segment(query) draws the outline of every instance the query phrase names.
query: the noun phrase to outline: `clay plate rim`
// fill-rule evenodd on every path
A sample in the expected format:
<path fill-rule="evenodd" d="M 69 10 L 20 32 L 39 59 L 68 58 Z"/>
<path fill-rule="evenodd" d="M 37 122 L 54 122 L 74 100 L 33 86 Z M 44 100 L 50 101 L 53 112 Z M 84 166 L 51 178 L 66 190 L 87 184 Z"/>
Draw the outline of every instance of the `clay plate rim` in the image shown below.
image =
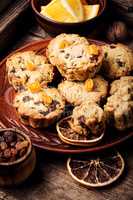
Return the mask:
<path fill-rule="evenodd" d="M 102 144 L 101 146 L 79 148 L 77 148 L 74 146 L 70 146 L 70 149 L 63 147 L 65 148 L 59 148 L 53 145 L 53 146 L 48 144 L 44 144 L 43 141 L 39 142 L 40 141 L 34 141 L 36 140 L 31 138 L 33 145 L 37 147 L 42 149 L 59 153 L 68 154 L 86 153 L 96 152 L 106 150 L 104 149 L 108 149 L 117 145 L 119 145 L 127 140 L 133 136 L 133 131 L 130 131 L 130 132 L 123 136 L 124 137 L 119 138 L 114 141 L 110 141 L 112 142 L 106 144 Z M 14 51 L 9 55 L 3 59 L 0 63 L 0 69 L 5 65 L 6 59 L 13 54 L 20 51 L 27 50 L 31 50 L 35 49 L 35 46 L 38 46 L 44 44 L 45 47 L 49 42 L 52 39 L 50 38 L 48 39 L 41 40 L 37 41 L 34 41 Z M 88 40 L 91 42 L 95 42 L 97 44 L 101 45 L 106 44 L 105 42 L 91 39 Z M 10 128 L 5 124 L 3 125 L 7 128 Z M 0 92 L 4 91 L 5 87 L 2 88 L 4 89 Z M 25 133 L 25 134 L 29 135 L 26 133 Z M 37 50 L 39 49 L 38 47 Z"/>

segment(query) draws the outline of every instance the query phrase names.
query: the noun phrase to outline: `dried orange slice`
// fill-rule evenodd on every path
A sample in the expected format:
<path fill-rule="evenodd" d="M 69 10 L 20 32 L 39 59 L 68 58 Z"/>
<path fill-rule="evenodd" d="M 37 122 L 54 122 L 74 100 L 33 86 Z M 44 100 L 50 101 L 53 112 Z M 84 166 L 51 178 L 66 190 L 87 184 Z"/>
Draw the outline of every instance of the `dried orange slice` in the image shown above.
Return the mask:
<path fill-rule="evenodd" d="M 37 81 L 33 82 L 35 83 L 28 84 L 28 89 L 33 93 L 35 93 L 41 91 L 42 88 L 41 87 L 40 83 Z"/>
<path fill-rule="evenodd" d="M 98 4 L 94 4 L 96 5 L 83 5 L 84 15 L 85 20 L 88 20 L 93 18 L 97 16 L 99 11 L 100 5 Z"/>
<path fill-rule="evenodd" d="M 87 91 L 89 92 L 93 90 L 94 84 L 93 79 L 87 79 L 85 82 L 84 86 Z"/>
<path fill-rule="evenodd" d="M 85 156 L 81 158 L 77 159 L 78 158 L 69 158 L 67 162 L 67 168 L 70 175 L 71 175 L 73 179 L 82 184 L 89 187 L 99 187 L 106 186 L 112 183 L 118 179 L 122 173 L 124 169 L 125 163 L 124 165 L 124 161 L 122 157 L 119 153 L 115 151 L 111 151 L 111 152 L 104 153 L 98 156 Z"/>
<path fill-rule="evenodd" d="M 103 138 L 104 137 L 104 133 L 103 132 L 100 136 L 92 135 L 88 134 L 90 135 L 79 134 L 75 131 L 70 128 L 70 127 L 69 121 L 71 120 L 71 116 L 70 116 L 68 117 L 67 117 L 61 120 L 57 123 L 56 127 L 58 134 L 58 135 L 63 142 L 69 144 L 77 146 L 93 146 L 99 143 Z"/>

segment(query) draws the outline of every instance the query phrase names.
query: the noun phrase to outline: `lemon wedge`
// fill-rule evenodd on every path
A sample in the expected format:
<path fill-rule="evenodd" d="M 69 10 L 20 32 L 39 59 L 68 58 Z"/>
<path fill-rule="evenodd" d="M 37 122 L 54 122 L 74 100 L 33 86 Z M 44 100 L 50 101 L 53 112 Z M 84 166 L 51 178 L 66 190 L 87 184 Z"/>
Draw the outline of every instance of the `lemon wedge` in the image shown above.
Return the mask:
<path fill-rule="evenodd" d="M 91 19 L 97 16 L 98 14 L 98 13 L 100 6 L 99 4 L 94 4 L 96 5 L 83 5 L 84 14 L 85 20 Z"/>
<path fill-rule="evenodd" d="M 87 0 L 81 0 L 81 2 L 83 5 L 87 5 L 87 3 L 88 5 Z"/>
<path fill-rule="evenodd" d="M 80 0 L 62 0 L 62 2 L 64 6 L 66 9 L 66 10 L 70 11 L 68 12 L 72 14 L 71 15 L 75 16 L 78 20 L 78 21 L 82 21 L 84 18 L 83 6 Z"/>
<path fill-rule="evenodd" d="M 51 19 L 55 20 L 59 22 L 76 22 L 78 21 L 78 17 L 77 19 L 76 15 L 67 2 L 67 0 L 54 0 L 52 1 L 48 4 L 49 5 L 43 6 L 41 8 L 41 14 L 46 16 Z"/>

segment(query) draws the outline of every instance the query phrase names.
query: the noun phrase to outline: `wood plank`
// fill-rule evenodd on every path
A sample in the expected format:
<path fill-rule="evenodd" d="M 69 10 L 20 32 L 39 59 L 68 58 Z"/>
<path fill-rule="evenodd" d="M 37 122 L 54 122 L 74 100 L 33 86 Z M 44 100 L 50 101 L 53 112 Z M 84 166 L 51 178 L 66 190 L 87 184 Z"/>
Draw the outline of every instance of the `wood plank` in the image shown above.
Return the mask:
<path fill-rule="evenodd" d="M 12 44 L 14 43 L 14 39 L 16 39 L 22 35 L 32 23 L 32 17 L 28 17 L 31 16 L 31 13 L 29 4 L 30 0 L 17 0 L 13 3 L 11 4 L 4 14 L 0 16 L 0 48 L 0 55 Z"/>

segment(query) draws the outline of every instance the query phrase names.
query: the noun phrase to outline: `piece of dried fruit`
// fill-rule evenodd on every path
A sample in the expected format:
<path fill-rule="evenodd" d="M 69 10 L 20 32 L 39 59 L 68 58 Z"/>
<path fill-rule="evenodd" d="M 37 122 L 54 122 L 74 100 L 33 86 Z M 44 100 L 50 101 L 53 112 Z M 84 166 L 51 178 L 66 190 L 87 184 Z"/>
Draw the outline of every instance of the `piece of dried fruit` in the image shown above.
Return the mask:
<path fill-rule="evenodd" d="M 4 141 L 0 143 L 0 146 L 1 150 L 5 150 L 7 147 L 6 141 L 5 143 Z"/>
<path fill-rule="evenodd" d="M 49 96 L 44 92 L 41 93 L 41 97 L 42 99 L 44 104 L 48 104 L 48 105 L 52 103 L 52 98 Z"/>
<path fill-rule="evenodd" d="M 26 66 L 27 70 L 32 71 L 34 71 L 36 69 L 36 65 L 29 61 L 26 63 Z"/>
<path fill-rule="evenodd" d="M 59 43 L 59 48 L 62 49 L 69 47 L 72 43 L 68 41 L 64 40 Z"/>
<path fill-rule="evenodd" d="M 87 79 L 85 82 L 84 86 L 87 92 L 88 91 L 89 92 L 93 90 L 94 84 L 93 79 Z"/>
<path fill-rule="evenodd" d="M 10 131 L 6 131 L 5 133 L 4 131 L 4 139 L 6 143 L 12 143 L 15 139 L 16 141 L 16 134 L 15 133 Z"/>
<path fill-rule="evenodd" d="M 111 152 L 104 153 L 98 156 L 94 155 L 95 156 L 87 156 L 79 158 L 69 158 L 67 162 L 67 168 L 69 173 L 72 177 L 73 179 L 82 184 L 86 186 L 93 187 L 99 187 L 106 186 L 112 183 L 118 179 L 122 173 L 124 169 L 124 161 L 122 157 L 119 153 L 115 151 L 111 151 Z"/>
<path fill-rule="evenodd" d="M 8 147 L 8 149 L 5 149 L 4 152 L 4 157 L 7 159 L 11 157 L 11 151 Z"/>
<path fill-rule="evenodd" d="M 18 142 L 17 142 L 15 146 L 18 151 L 24 148 L 28 147 L 28 141 L 24 140 L 26 141 Z"/>
<path fill-rule="evenodd" d="M 28 89 L 33 93 L 34 93 L 38 92 L 42 90 L 40 83 L 37 81 L 33 82 L 35 83 L 29 84 L 28 85 Z"/>
<path fill-rule="evenodd" d="M 98 55 L 99 53 L 99 48 L 96 46 L 98 45 L 92 44 L 88 46 L 87 51 L 89 54 L 94 55 Z"/>

